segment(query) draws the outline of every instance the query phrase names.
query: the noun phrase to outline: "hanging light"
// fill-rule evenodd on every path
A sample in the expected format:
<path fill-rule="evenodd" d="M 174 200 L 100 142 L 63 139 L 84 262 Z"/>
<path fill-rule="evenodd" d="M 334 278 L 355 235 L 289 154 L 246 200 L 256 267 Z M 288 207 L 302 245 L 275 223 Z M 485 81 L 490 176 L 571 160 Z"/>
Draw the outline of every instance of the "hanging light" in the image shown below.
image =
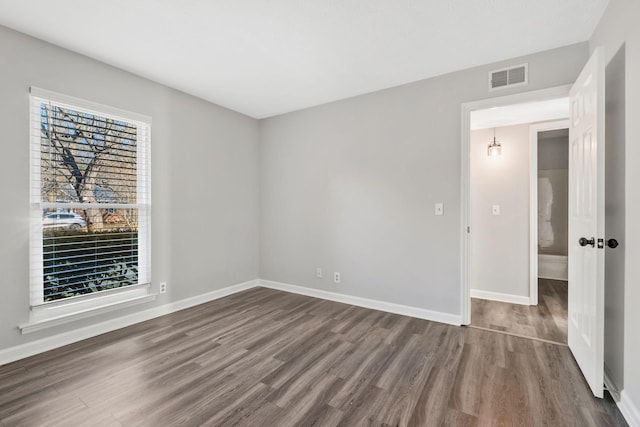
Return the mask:
<path fill-rule="evenodd" d="M 488 156 L 493 157 L 498 157 L 501 155 L 502 147 L 500 143 L 496 141 L 495 131 L 495 127 L 493 130 L 494 134 L 493 138 L 493 142 L 489 144 L 488 149 Z"/>

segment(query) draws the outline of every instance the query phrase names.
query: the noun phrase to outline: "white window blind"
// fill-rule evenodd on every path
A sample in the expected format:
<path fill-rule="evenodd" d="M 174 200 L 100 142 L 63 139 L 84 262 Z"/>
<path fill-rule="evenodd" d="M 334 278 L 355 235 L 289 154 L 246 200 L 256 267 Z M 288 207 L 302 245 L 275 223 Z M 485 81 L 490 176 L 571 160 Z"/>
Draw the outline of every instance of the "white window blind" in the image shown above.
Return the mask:
<path fill-rule="evenodd" d="M 37 306 L 63 300 L 85 298 L 89 295 L 111 294 L 117 289 L 150 283 L 149 253 L 150 203 L 150 118 L 83 100 L 36 88 L 31 88 L 30 124 L 31 128 L 31 243 L 30 247 L 31 305 Z"/>

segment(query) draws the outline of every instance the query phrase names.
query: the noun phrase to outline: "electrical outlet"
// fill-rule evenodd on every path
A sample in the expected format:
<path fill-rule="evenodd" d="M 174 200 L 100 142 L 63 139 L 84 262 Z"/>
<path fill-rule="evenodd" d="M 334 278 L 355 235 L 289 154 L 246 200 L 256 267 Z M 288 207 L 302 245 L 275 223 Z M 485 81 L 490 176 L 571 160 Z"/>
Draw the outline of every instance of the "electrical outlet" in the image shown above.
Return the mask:
<path fill-rule="evenodd" d="M 159 291 L 162 295 L 162 293 L 166 293 L 167 289 L 167 283 L 165 282 L 161 282 L 159 285 Z"/>
<path fill-rule="evenodd" d="M 444 215 L 443 204 L 444 203 L 440 202 L 435 204 L 435 215 L 440 216 Z"/>
<path fill-rule="evenodd" d="M 339 272 L 334 272 L 334 283 L 341 283 L 341 277 Z"/>
<path fill-rule="evenodd" d="M 318 267 L 316 271 L 316 277 L 318 278 L 322 278 L 323 276 L 322 268 Z"/>

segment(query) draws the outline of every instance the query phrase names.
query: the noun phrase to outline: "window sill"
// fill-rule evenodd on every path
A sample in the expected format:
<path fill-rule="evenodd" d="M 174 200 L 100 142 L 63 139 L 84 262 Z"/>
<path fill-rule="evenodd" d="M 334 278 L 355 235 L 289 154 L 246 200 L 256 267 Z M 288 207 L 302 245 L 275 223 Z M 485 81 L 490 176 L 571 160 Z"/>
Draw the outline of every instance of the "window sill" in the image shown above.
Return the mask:
<path fill-rule="evenodd" d="M 98 315 L 135 305 L 150 302 L 156 299 L 157 294 L 149 292 L 147 287 L 146 289 L 139 289 L 138 292 L 124 293 L 117 298 L 107 297 L 98 297 L 90 301 L 85 301 L 81 303 L 73 302 L 49 307 L 45 306 L 31 308 L 32 310 L 29 323 L 17 326 L 23 335 Z M 73 311 L 69 311 L 72 307 Z"/>

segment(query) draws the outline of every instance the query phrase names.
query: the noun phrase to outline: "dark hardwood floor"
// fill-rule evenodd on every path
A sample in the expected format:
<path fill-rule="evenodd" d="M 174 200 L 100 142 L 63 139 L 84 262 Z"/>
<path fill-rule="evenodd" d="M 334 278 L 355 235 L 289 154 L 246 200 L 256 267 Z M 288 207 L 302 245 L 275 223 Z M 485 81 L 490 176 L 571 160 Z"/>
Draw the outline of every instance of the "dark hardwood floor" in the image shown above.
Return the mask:
<path fill-rule="evenodd" d="M 613 426 L 626 425 L 611 399 L 593 399 L 567 347 L 475 329 L 451 326 L 262 288 L 258 288 L 103 335 L 0 367 L 0 421 L 4 427 L 23 426 L 303 426 L 496 426 L 500 425 Z"/>
<path fill-rule="evenodd" d="M 526 337 L 537 338 L 565 344 L 567 343 L 567 321 L 568 317 L 567 310 L 568 306 L 567 297 L 567 282 L 547 279 L 539 279 L 538 298 L 538 306 L 531 306 L 505 303 L 501 302 L 472 298 L 471 307 L 471 325 L 478 327 L 504 332 Z"/>

